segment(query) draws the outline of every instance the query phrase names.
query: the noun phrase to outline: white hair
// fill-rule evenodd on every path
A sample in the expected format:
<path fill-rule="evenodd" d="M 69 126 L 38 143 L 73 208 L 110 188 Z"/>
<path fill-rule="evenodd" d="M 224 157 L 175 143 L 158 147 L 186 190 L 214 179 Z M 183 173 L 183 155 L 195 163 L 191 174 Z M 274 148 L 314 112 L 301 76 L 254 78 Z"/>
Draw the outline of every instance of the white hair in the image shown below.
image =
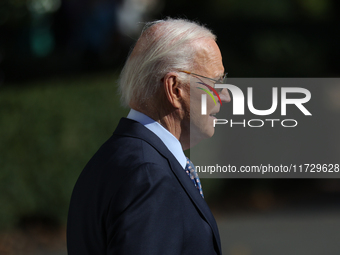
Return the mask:
<path fill-rule="evenodd" d="M 194 41 L 201 39 L 208 38 L 216 40 L 216 36 L 208 29 L 203 26 L 191 21 L 180 19 L 176 19 L 166 18 L 168 19 L 151 22 L 146 24 L 133 50 L 127 60 L 120 76 L 119 84 L 122 102 L 126 107 L 133 100 L 139 104 L 143 103 L 147 100 L 153 97 L 161 83 L 161 79 L 169 72 L 181 70 L 191 71 L 193 64 L 196 51 Z M 186 78 L 184 73 L 179 73 L 179 77 L 182 81 Z"/>

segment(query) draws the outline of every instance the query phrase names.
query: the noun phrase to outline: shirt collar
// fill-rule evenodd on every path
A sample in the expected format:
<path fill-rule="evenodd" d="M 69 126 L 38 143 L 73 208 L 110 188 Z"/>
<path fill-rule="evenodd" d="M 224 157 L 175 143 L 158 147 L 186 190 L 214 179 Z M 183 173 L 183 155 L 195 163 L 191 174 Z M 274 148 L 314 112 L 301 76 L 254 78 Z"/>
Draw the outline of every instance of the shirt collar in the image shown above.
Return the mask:
<path fill-rule="evenodd" d="M 152 119 L 146 115 L 133 109 L 131 109 L 127 117 L 128 118 L 136 121 L 140 123 L 150 130 L 151 131 L 157 136 L 159 137 L 169 150 L 174 156 L 183 168 L 185 168 L 186 164 L 186 156 L 185 156 L 181 145 L 178 139 L 173 135 L 159 123 Z"/>

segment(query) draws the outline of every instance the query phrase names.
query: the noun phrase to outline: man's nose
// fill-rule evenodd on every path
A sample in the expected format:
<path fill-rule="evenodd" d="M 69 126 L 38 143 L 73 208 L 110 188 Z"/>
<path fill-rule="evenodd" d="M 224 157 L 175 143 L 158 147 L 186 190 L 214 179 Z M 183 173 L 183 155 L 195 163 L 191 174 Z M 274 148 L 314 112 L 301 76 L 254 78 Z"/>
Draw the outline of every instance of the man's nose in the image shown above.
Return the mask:
<path fill-rule="evenodd" d="M 225 88 L 223 89 L 222 90 L 219 95 L 222 102 L 226 102 L 227 103 L 231 101 L 231 99 L 230 95 L 228 91 L 229 90 Z"/>

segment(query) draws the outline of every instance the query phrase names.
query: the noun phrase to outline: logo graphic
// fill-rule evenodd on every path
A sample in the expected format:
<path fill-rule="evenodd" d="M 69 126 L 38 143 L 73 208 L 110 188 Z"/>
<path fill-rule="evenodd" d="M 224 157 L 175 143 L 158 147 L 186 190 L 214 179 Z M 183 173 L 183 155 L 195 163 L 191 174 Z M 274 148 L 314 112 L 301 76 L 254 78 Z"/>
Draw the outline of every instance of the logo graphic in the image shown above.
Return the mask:
<path fill-rule="evenodd" d="M 304 88 L 298 87 L 282 87 L 280 91 L 281 93 L 281 116 L 287 115 L 287 105 L 295 105 L 304 115 L 308 116 L 312 115 L 306 108 L 303 104 L 307 103 L 311 99 L 311 95 L 310 91 Z M 233 98 L 233 115 L 245 115 L 245 97 L 241 89 L 235 85 L 229 84 L 215 84 L 215 88 L 220 89 L 228 89 L 231 94 Z M 248 86 L 247 91 L 247 103 L 248 109 L 251 113 L 255 115 L 262 116 L 269 115 L 274 113 L 278 107 L 278 102 L 279 98 L 278 93 L 278 88 L 273 86 L 272 91 L 272 106 L 268 109 L 260 110 L 255 108 L 253 102 L 253 88 Z M 225 124 L 230 123 L 232 128 L 232 124 L 242 124 L 245 128 L 247 122 L 250 127 L 262 127 L 266 121 L 271 122 L 273 128 L 274 126 L 274 121 L 281 121 L 278 119 L 265 119 L 264 121 L 260 119 L 252 119 L 246 122 L 245 118 L 242 122 L 236 122 L 232 120 L 229 121 L 225 119 L 215 119 L 213 124 Z M 206 94 L 202 94 L 201 99 L 201 114 L 206 116 L 207 112 L 207 99 Z M 281 120 L 282 126 L 287 127 L 294 127 L 298 124 L 296 120 L 293 119 Z M 215 89 L 210 86 L 203 83 L 199 83 L 204 85 L 216 94 L 222 106 L 221 100 Z M 292 94 L 291 93 L 303 95 L 303 97 L 299 98 L 288 98 L 288 94 Z M 197 87 L 205 92 L 210 95 L 216 105 L 217 104 L 215 99 L 211 92 L 205 89 Z M 285 122 L 293 122 L 293 125 L 286 125 Z M 258 125 L 254 125 L 254 121 L 260 124 Z"/>
<path fill-rule="evenodd" d="M 206 84 L 202 82 L 196 82 L 203 85 L 210 89 L 210 90 L 214 92 L 214 93 L 217 97 L 218 98 L 221 105 L 222 105 L 222 102 L 219 95 L 215 89 L 209 85 Z M 216 106 L 216 104 L 217 104 L 215 99 L 213 95 L 210 93 L 211 92 L 207 90 L 199 87 L 197 87 L 197 88 L 202 90 L 206 92 L 206 93 L 210 95 L 210 96 L 213 100 Z"/>
<path fill-rule="evenodd" d="M 201 98 L 202 102 L 201 113 L 202 115 L 206 115 L 207 113 L 207 105 L 206 94 L 202 94 Z M 222 107 L 222 102 L 219 95 L 215 89 L 209 85 L 206 84 L 202 82 L 196 82 L 205 86 L 212 91 L 217 97 L 218 98 L 221 105 Z M 215 104 L 216 106 L 217 104 L 217 103 L 213 95 L 209 90 L 203 88 L 197 87 L 195 87 L 204 91 L 211 97 Z"/>

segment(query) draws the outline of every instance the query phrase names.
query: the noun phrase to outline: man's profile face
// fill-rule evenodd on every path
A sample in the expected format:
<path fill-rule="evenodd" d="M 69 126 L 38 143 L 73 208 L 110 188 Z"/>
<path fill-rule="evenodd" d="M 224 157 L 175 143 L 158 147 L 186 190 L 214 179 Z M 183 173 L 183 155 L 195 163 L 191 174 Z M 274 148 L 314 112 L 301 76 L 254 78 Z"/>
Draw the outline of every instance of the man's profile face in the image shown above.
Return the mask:
<path fill-rule="evenodd" d="M 213 91 L 209 90 L 204 84 L 214 87 L 214 82 L 207 79 L 193 75 L 190 79 L 190 133 L 191 145 L 194 145 L 203 139 L 212 137 L 214 133 L 213 123 L 216 118 L 214 115 L 220 111 L 220 103 Z M 219 48 L 214 40 L 210 39 L 204 39 L 199 42 L 199 44 L 195 59 L 195 68 L 194 73 L 214 79 L 218 80 L 224 75 L 224 69 L 222 61 L 222 57 Z M 210 91 L 216 101 L 216 105 L 212 98 L 208 95 L 206 96 L 207 106 L 206 116 L 201 114 L 201 98 L 202 94 L 207 94 L 205 91 L 198 88 L 203 88 Z M 230 98 L 227 90 L 223 90 L 220 95 L 221 101 L 224 102 L 229 102 Z"/>

